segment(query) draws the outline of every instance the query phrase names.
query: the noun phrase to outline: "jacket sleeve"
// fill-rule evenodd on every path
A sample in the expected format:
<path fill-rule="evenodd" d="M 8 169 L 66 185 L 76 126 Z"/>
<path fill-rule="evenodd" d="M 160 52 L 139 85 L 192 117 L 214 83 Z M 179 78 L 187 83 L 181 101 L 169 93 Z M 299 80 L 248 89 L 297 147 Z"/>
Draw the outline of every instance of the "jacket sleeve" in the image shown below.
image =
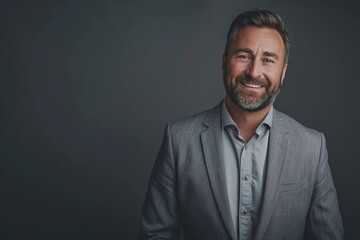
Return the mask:
<path fill-rule="evenodd" d="M 315 183 L 311 202 L 307 217 L 305 232 L 305 239 L 343 239 L 343 226 L 338 204 L 337 195 L 334 185 L 328 162 L 328 154 L 324 135 L 321 132 L 321 147 L 320 158 L 316 176 L 315 179 Z"/>
<path fill-rule="evenodd" d="M 138 238 L 139 240 L 146 239 L 178 239 L 180 231 L 180 224 L 177 197 L 177 181 L 172 144 L 170 133 L 170 129 L 171 123 L 168 123 L 166 127 L 164 138 L 152 172 L 149 183 L 146 197 L 142 212 L 141 225 L 140 233 Z"/>

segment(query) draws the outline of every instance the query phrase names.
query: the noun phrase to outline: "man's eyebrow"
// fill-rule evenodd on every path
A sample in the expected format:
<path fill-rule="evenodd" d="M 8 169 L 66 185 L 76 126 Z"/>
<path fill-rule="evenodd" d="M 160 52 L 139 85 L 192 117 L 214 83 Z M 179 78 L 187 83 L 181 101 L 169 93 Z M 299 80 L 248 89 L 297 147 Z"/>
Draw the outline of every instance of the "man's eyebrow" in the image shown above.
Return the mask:
<path fill-rule="evenodd" d="M 268 57 L 272 57 L 278 60 L 279 60 L 279 56 L 275 53 L 270 52 L 266 51 L 263 53 L 263 55 Z"/>
<path fill-rule="evenodd" d="M 251 49 L 247 48 L 238 48 L 240 49 L 235 49 L 237 50 L 233 51 L 233 55 L 238 53 L 241 52 L 245 52 L 251 54 L 253 54 L 253 51 Z"/>
<path fill-rule="evenodd" d="M 240 53 L 238 52 L 243 52 L 251 54 L 253 54 L 253 51 L 251 49 L 247 48 L 240 48 L 233 51 L 233 55 Z M 270 57 L 272 57 L 276 59 L 277 60 L 279 60 L 279 56 L 275 53 L 267 51 L 266 50 L 263 54 L 263 56 Z"/>

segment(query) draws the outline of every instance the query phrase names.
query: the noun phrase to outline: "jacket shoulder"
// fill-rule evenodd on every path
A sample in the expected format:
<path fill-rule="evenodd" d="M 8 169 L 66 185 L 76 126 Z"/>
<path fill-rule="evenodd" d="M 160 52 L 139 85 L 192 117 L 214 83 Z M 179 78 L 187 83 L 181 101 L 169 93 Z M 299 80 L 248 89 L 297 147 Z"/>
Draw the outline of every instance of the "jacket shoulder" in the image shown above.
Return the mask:
<path fill-rule="evenodd" d="M 288 127 L 294 136 L 296 136 L 304 141 L 314 140 L 315 138 L 318 142 L 323 137 L 323 133 L 312 128 L 307 127 L 300 123 L 298 121 L 286 114 L 276 110 L 276 112 L 277 118 L 284 119 L 285 119 L 288 124 Z"/>
<path fill-rule="evenodd" d="M 179 120 L 172 121 L 168 123 L 170 130 L 170 134 L 175 137 L 180 134 L 185 133 L 197 133 L 201 132 L 204 128 L 203 122 L 204 122 L 207 117 L 214 109 L 214 108 L 196 114 Z"/>
<path fill-rule="evenodd" d="M 220 124 L 221 120 L 221 115 L 220 117 L 221 109 L 221 103 L 216 106 L 210 109 L 180 120 L 172 121 L 167 124 L 167 133 L 171 139 L 174 146 L 179 146 L 185 144 L 183 143 L 188 143 L 192 142 L 199 137 L 202 132 L 207 129 L 209 124 Z"/>

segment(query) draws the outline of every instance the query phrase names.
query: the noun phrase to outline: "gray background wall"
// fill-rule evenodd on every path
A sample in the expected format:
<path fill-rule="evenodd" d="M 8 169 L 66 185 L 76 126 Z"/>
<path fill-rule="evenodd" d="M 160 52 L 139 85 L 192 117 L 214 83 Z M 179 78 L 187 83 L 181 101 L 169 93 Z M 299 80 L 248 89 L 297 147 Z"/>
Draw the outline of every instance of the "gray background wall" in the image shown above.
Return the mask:
<path fill-rule="evenodd" d="M 326 134 L 331 165 L 344 222 L 346 239 L 355 239 L 360 225 L 359 162 L 359 81 L 359 4 L 355 1 L 246 1 L 0 1 L 0 197 L 0 239 L 135 239 L 139 227 L 140 213 L 150 172 L 160 145 L 166 122 L 188 116 L 212 107 L 224 97 L 220 67 L 226 32 L 232 20 L 238 13 L 255 8 L 269 9 L 279 13 L 285 18 L 292 35 L 292 47 L 287 75 L 282 91 L 276 103 L 277 108 L 292 116 L 305 125 L 322 131 Z"/>

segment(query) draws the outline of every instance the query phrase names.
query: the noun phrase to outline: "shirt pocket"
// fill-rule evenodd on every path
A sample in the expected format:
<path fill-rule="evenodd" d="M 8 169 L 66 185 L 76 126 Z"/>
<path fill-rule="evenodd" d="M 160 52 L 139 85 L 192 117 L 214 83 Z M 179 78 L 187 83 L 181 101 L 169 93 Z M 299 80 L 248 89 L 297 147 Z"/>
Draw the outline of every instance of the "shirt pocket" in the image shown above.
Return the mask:
<path fill-rule="evenodd" d="M 303 181 L 298 181 L 300 182 L 284 183 L 279 186 L 279 192 L 291 192 L 303 190 L 305 189 L 305 182 Z"/>

